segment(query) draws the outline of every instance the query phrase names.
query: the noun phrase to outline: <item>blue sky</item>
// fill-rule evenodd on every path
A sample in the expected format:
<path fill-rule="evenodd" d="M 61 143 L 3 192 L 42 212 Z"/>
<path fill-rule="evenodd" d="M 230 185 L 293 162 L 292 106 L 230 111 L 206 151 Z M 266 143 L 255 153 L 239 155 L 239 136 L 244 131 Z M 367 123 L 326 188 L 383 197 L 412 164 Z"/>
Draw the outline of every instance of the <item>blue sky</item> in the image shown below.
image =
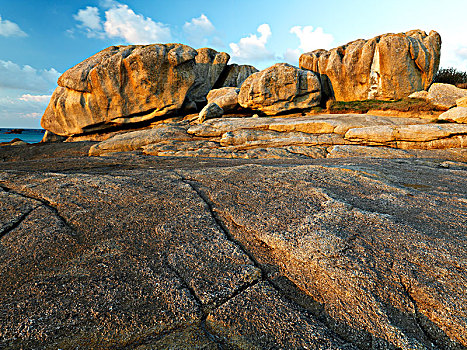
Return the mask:
<path fill-rule="evenodd" d="M 160 42 L 180 42 L 196 48 L 208 46 L 231 54 L 231 63 L 247 63 L 263 69 L 277 62 L 287 62 L 297 65 L 300 53 L 320 48 L 328 49 L 359 38 L 367 39 L 383 33 L 408 31 L 412 29 L 435 30 L 441 34 L 443 40 L 441 65 L 467 71 L 467 27 L 464 22 L 467 11 L 467 0 L 444 0 L 441 6 L 439 0 L 414 1 L 410 0 L 375 1 L 357 0 L 299 1 L 295 0 L 281 1 L 243 1 L 167 0 L 163 1 L 121 0 L 60 1 L 48 0 L 0 0 L 0 127 L 19 127 L 40 128 L 40 120 L 60 74 L 89 56 L 111 45 L 122 44 L 140 44 Z"/>

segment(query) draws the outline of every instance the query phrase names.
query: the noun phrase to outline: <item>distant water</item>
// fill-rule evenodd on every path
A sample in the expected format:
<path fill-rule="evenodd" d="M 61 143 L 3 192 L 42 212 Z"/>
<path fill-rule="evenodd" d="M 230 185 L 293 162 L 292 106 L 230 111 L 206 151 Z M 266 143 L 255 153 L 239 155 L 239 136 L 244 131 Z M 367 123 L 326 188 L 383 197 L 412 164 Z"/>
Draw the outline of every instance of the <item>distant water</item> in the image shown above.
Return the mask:
<path fill-rule="evenodd" d="M 28 143 L 37 143 L 41 141 L 44 135 L 45 130 L 41 129 L 21 129 L 23 130 L 21 134 L 5 134 L 5 132 L 8 132 L 14 129 L 0 128 L 0 142 L 8 142 L 14 139 L 14 138 L 18 138 Z M 19 129 L 21 128 L 16 128 Z"/>

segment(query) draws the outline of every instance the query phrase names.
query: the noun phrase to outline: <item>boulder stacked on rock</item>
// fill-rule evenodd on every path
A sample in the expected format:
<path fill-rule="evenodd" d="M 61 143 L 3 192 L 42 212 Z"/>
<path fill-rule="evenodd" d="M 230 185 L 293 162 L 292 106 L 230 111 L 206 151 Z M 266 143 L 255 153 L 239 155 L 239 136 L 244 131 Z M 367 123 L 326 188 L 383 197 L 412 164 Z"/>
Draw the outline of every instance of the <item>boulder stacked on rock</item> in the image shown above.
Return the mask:
<path fill-rule="evenodd" d="M 330 98 L 341 101 L 351 101 L 371 99 L 396 99 L 405 97 L 416 91 L 428 89 L 439 67 L 441 39 L 437 32 L 431 31 L 429 35 L 419 30 L 414 30 L 405 33 L 380 35 L 369 40 L 357 40 L 330 50 L 318 50 L 300 55 L 300 68 L 319 73 L 322 85 L 323 96 L 326 100 Z"/>
<path fill-rule="evenodd" d="M 261 71 L 250 75 L 242 84 L 239 95 L 239 103 L 242 107 L 260 111 L 268 115 L 272 115 L 291 110 L 308 108 L 319 104 L 321 95 L 321 88 L 319 80 L 313 72 L 302 70 L 285 63 L 280 63 Z"/>

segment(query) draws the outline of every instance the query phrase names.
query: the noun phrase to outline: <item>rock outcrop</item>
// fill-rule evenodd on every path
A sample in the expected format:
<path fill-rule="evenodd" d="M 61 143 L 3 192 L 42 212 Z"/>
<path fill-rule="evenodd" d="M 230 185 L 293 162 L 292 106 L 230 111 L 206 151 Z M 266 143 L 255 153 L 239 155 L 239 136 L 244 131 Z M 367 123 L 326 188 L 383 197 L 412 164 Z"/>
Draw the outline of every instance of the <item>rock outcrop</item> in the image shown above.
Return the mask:
<path fill-rule="evenodd" d="M 260 111 L 268 115 L 273 115 L 296 109 L 306 109 L 318 105 L 320 101 L 320 83 L 316 75 L 312 72 L 299 69 L 285 63 L 278 63 L 262 71 L 250 75 L 243 83 L 241 87 L 238 99 L 239 103 L 242 107 Z"/>
<path fill-rule="evenodd" d="M 456 105 L 459 107 L 467 107 L 467 96 L 461 98 L 457 100 L 456 101 Z"/>
<path fill-rule="evenodd" d="M 363 144 L 378 145 L 387 145 L 393 147 L 404 149 L 420 149 L 467 148 L 467 125 L 459 124 L 426 124 L 422 125 L 416 125 L 378 126 L 349 129 L 345 135 L 345 139 Z"/>
<path fill-rule="evenodd" d="M 323 98 L 341 101 L 350 101 L 372 99 L 386 100 L 405 97 L 416 91 L 428 89 L 439 67 L 441 43 L 441 39 L 438 33 L 433 30 L 428 36 L 424 31 L 414 30 L 406 33 L 381 35 L 369 40 L 357 40 L 330 50 L 318 50 L 308 53 L 302 54 L 300 58 L 300 68 L 310 70 L 319 74 L 322 86 Z"/>
<path fill-rule="evenodd" d="M 195 58 L 198 52 L 187 46 L 178 44 L 156 45 L 114 46 L 100 52 L 65 72 L 58 80 L 59 86 L 55 91 L 41 121 L 42 127 L 56 134 L 65 136 L 98 130 L 111 126 L 140 122 L 153 119 L 177 110 L 181 107 L 189 90 L 195 81 Z"/>

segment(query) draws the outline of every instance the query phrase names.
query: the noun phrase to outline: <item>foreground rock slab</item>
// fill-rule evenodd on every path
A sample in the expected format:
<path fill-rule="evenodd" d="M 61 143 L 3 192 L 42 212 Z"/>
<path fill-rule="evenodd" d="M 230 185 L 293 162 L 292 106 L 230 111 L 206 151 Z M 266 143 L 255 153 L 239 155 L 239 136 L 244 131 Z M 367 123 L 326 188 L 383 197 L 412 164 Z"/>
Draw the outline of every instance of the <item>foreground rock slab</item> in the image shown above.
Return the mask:
<path fill-rule="evenodd" d="M 11 349 L 34 348 L 204 348 L 281 348 L 348 349 L 359 348 L 402 349 L 427 348 L 460 349 L 467 346 L 466 295 L 467 276 L 465 230 L 467 214 L 467 181 L 465 163 L 444 158 L 420 159 L 344 159 L 269 161 L 157 158 L 126 153 L 105 157 L 81 157 L 63 152 L 49 160 L 0 163 L 0 346 Z"/>

